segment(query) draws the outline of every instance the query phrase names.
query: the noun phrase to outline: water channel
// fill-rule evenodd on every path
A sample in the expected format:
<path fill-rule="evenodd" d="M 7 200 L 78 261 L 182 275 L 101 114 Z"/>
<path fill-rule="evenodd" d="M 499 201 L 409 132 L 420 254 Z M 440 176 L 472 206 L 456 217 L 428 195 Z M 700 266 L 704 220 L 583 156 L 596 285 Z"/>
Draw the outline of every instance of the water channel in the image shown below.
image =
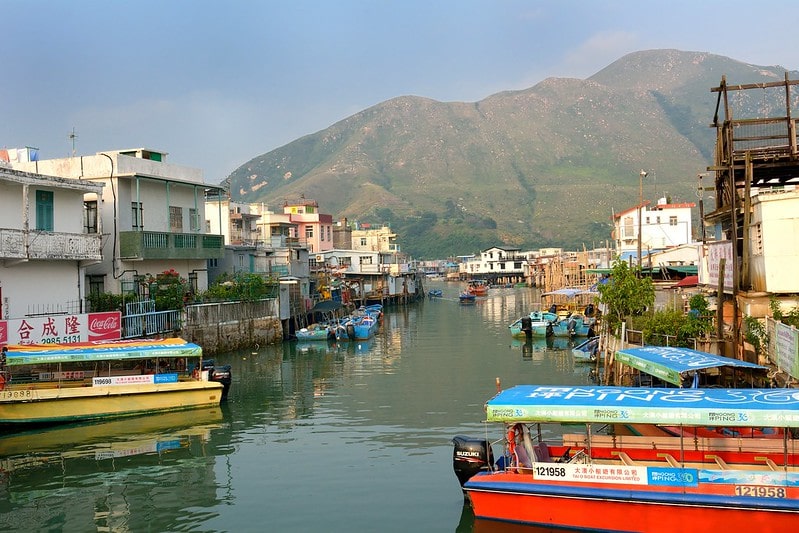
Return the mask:
<path fill-rule="evenodd" d="M 495 393 L 497 377 L 505 388 L 522 383 L 557 384 L 591 384 L 590 366 L 573 362 L 566 339 L 540 340 L 528 345 L 509 336 L 508 323 L 530 311 L 539 298 L 536 288 L 493 289 L 471 306 L 457 303 L 460 285 L 443 283 L 426 286 L 443 290 L 444 297 L 386 310 L 382 329 L 372 341 L 337 345 L 291 342 L 216 356 L 216 360 L 233 365 L 234 379 L 229 400 L 222 407 L 1 435 L 0 440 L 0 531 L 320 531 L 341 532 L 474 531 L 474 522 L 452 471 L 452 436 L 459 434 L 484 436 L 483 403 Z"/>

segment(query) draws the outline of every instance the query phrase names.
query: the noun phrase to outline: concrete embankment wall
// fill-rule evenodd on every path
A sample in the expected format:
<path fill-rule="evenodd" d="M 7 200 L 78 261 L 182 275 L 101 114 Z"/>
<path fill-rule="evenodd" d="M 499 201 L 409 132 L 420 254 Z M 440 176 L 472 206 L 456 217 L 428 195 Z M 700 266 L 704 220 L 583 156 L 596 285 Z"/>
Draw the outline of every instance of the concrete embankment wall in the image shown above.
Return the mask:
<path fill-rule="evenodd" d="M 279 306 L 277 298 L 250 302 L 226 302 L 192 305 L 186 306 L 186 314 L 181 335 L 185 339 L 201 346 L 205 355 L 209 355 L 251 347 L 282 342 L 283 334 L 278 312 Z"/>

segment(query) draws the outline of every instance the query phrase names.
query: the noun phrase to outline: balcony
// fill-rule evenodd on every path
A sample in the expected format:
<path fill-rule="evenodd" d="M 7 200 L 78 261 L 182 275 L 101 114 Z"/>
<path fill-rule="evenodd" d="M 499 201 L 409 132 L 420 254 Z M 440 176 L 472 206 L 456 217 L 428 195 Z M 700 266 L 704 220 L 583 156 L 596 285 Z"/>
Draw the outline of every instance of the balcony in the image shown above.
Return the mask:
<path fill-rule="evenodd" d="M 223 235 L 190 233 L 178 233 L 139 231 L 120 232 L 120 258 L 127 260 L 191 259 L 220 259 L 224 257 L 224 239 Z"/>
<path fill-rule="evenodd" d="M 102 234 L 89 234 L 54 232 L 32 230 L 0 229 L 0 258 L 5 259 L 36 260 L 64 260 L 97 261 L 102 260 Z"/>

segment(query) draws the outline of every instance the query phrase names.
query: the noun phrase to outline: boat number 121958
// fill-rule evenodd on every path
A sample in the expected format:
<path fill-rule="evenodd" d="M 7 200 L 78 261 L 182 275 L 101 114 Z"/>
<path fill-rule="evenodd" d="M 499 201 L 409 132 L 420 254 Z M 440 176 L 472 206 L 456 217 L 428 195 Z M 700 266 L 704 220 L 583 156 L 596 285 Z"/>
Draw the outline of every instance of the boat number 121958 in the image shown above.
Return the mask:
<path fill-rule="evenodd" d="M 735 487 L 735 494 L 739 496 L 744 496 L 764 498 L 786 498 L 786 490 L 784 487 L 762 486 L 754 486 L 740 485 Z"/>

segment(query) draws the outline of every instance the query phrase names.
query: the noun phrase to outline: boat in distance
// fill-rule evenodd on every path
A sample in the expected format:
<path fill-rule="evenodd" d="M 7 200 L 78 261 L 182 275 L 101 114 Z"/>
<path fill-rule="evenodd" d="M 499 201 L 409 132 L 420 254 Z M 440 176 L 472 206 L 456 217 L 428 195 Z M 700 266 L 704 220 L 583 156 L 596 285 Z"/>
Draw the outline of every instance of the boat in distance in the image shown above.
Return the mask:
<path fill-rule="evenodd" d="M 799 427 L 799 392 L 795 389 L 686 389 L 664 388 L 520 385 L 500 392 L 486 403 L 487 422 L 496 422 L 503 432 L 504 448 L 495 455 L 489 438 L 454 437 L 453 467 L 477 519 L 579 530 L 667 532 L 675 531 L 713 531 L 732 523 L 759 531 L 784 531 L 799 522 L 799 440 L 794 438 Z M 760 438 L 744 431 L 737 437 L 704 437 L 688 434 L 665 437 L 607 435 L 607 429 L 621 423 L 674 427 L 783 428 L 783 438 Z M 583 432 L 573 433 L 581 425 Z"/>
<path fill-rule="evenodd" d="M 230 383 L 230 369 L 226 365 L 219 374 L 219 381 L 214 380 L 215 368 L 210 360 L 204 362 L 201 347 L 178 338 L 172 339 L 105 341 L 69 344 L 9 345 L 4 381 L 0 391 L 0 425 L 21 426 L 28 424 L 50 424 L 118 417 L 219 405 Z"/>

